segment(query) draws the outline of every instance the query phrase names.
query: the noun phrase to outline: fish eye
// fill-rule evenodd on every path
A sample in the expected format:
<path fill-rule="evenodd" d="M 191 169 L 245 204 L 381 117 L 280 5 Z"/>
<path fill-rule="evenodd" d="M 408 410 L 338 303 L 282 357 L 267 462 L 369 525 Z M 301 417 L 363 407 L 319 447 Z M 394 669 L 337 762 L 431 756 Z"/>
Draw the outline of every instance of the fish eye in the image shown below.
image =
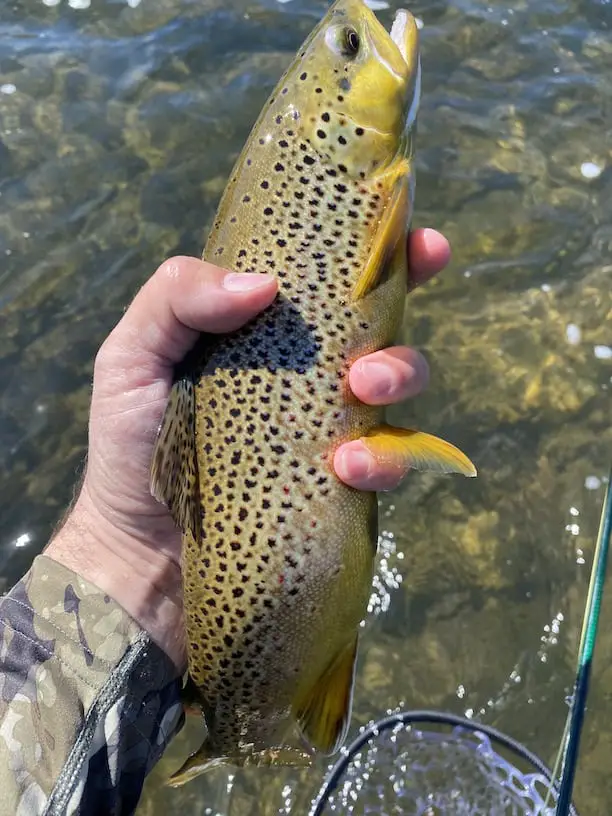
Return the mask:
<path fill-rule="evenodd" d="M 357 31 L 351 26 L 345 26 L 333 25 L 326 32 L 325 39 L 328 47 L 341 57 L 347 59 L 354 59 L 359 53 L 361 46 L 361 40 Z"/>
<path fill-rule="evenodd" d="M 346 28 L 344 32 L 344 39 L 345 51 L 347 56 L 355 56 L 358 54 L 360 46 L 360 38 L 358 33 L 352 28 Z"/>

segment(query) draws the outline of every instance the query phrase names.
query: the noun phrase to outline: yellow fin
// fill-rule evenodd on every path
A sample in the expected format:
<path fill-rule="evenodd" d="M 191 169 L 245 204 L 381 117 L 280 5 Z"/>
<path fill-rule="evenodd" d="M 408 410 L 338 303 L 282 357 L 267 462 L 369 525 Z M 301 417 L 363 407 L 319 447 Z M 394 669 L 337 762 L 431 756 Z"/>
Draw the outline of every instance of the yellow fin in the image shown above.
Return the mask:
<path fill-rule="evenodd" d="M 383 424 L 361 440 L 373 456 L 382 463 L 387 463 L 406 468 L 439 473 L 458 473 L 472 478 L 477 475 L 476 468 L 467 456 L 453 445 L 437 437 L 423 432 L 407 429 L 397 428 Z"/>
<path fill-rule="evenodd" d="M 341 651 L 310 690 L 305 698 L 294 706 L 295 716 L 301 731 L 308 742 L 318 750 L 326 754 L 333 754 L 342 746 L 349 728 L 352 706 L 357 650 L 357 638 Z"/>
<path fill-rule="evenodd" d="M 382 177 L 383 183 L 391 186 L 391 195 L 383 214 L 371 248 L 367 263 L 353 289 L 351 296 L 352 301 L 361 299 L 374 289 L 380 282 L 399 242 L 407 237 L 410 200 L 409 162 L 403 158 Z"/>
<path fill-rule="evenodd" d="M 188 377 L 183 377 L 173 385 L 159 431 L 152 459 L 150 479 L 151 494 L 159 501 L 167 506 L 176 524 L 183 532 L 190 531 L 196 540 L 199 540 L 200 528 L 200 517 L 198 495 L 198 477 L 195 438 L 195 395 L 193 381 Z"/>

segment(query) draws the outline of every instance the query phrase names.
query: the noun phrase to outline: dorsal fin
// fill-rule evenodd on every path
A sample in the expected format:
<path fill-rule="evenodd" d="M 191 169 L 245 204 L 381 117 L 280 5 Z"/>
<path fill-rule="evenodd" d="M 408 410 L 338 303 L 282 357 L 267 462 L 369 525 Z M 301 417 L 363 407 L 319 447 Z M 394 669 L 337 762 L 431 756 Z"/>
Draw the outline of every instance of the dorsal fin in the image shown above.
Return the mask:
<path fill-rule="evenodd" d="M 409 165 L 407 160 L 403 159 L 386 172 L 382 179 L 391 189 L 389 200 L 383 213 L 371 247 L 368 259 L 353 289 L 351 296 L 353 301 L 360 300 L 377 287 L 400 241 L 404 241 L 407 237 L 410 206 L 410 196 Z"/>
<path fill-rule="evenodd" d="M 303 734 L 307 741 L 318 750 L 326 754 L 333 754 L 341 747 L 345 739 L 350 723 L 355 675 L 355 670 L 357 651 L 357 637 L 340 652 L 302 700 L 295 701 L 294 715 Z"/>
<path fill-rule="evenodd" d="M 184 532 L 189 531 L 197 542 L 200 537 L 200 516 L 198 488 L 198 471 L 195 435 L 195 391 L 192 379 L 188 375 L 174 382 L 160 427 L 152 459 L 150 482 L 151 495 L 167 506 L 176 524 Z"/>

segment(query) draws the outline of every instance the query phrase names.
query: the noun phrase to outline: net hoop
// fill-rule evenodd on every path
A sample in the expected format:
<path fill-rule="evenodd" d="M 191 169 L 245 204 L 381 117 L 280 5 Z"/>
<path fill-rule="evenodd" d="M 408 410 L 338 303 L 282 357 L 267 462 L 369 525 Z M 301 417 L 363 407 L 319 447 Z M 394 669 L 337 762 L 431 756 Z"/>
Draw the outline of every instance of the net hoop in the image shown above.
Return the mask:
<path fill-rule="evenodd" d="M 313 804 L 310 816 L 323 816 L 325 808 L 355 756 L 369 743 L 375 741 L 380 734 L 400 726 L 409 727 L 435 724 L 466 731 L 474 735 L 484 735 L 490 742 L 493 747 L 501 747 L 520 758 L 531 766 L 536 774 L 540 774 L 550 787 L 552 775 L 550 768 L 536 755 L 516 740 L 493 727 L 453 714 L 429 710 L 416 710 L 399 712 L 383 718 L 364 729 L 351 744 L 342 750 L 342 755 L 331 768 Z M 575 806 L 570 804 L 568 816 L 579 816 Z M 527 776 L 516 769 L 517 779 Z M 558 785 L 553 785 L 552 789 L 556 797 L 558 793 Z"/>

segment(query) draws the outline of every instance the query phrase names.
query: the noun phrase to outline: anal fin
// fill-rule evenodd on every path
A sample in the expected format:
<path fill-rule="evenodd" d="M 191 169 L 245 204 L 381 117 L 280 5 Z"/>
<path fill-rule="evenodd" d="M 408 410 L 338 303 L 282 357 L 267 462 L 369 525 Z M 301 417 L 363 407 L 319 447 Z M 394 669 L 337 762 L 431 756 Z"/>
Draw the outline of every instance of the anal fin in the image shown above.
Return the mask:
<path fill-rule="evenodd" d="M 206 739 L 199 749 L 188 757 L 179 770 L 170 776 L 166 783 L 169 787 L 178 788 L 200 775 L 220 766 L 228 764 L 229 758 L 225 756 L 216 756 L 210 749 L 208 741 Z"/>
<path fill-rule="evenodd" d="M 200 519 L 198 495 L 198 477 L 195 434 L 195 391 L 192 379 L 186 376 L 174 382 L 160 427 L 151 465 L 150 484 L 151 494 L 159 501 L 167 506 L 176 524 L 183 532 L 190 531 L 195 539 L 199 541 L 200 529 Z"/>
<path fill-rule="evenodd" d="M 383 464 L 390 464 L 399 468 L 448 474 L 455 473 L 470 477 L 477 476 L 476 468 L 468 457 L 455 446 L 433 435 L 414 430 L 393 427 L 388 425 L 382 425 L 360 440 L 376 460 Z"/>
<path fill-rule="evenodd" d="M 302 733 L 308 742 L 318 750 L 326 754 L 333 754 L 343 745 L 350 723 L 355 677 L 355 671 L 357 652 L 357 637 L 340 652 L 303 699 L 294 703 L 294 714 Z"/>
<path fill-rule="evenodd" d="M 180 769 L 168 779 L 167 785 L 174 788 L 179 787 L 217 767 L 223 766 L 244 767 L 309 767 L 312 763 L 313 756 L 306 751 L 290 747 L 282 746 L 266 748 L 261 750 L 256 749 L 251 745 L 246 746 L 236 754 L 219 756 L 214 753 L 206 739 L 201 747 L 186 760 Z"/>

